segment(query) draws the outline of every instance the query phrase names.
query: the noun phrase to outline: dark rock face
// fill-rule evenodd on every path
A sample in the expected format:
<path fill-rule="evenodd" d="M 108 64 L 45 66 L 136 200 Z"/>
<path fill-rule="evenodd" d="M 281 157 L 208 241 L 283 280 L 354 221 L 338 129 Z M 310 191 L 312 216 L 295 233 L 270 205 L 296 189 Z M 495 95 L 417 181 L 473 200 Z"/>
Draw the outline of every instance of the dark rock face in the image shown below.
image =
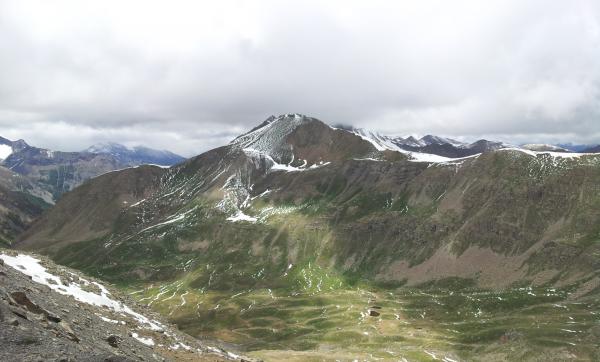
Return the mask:
<path fill-rule="evenodd" d="M 381 313 L 375 310 L 369 310 L 369 316 L 373 317 L 377 317 L 380 316 Z"/>
<path fill-rule="evenodd" d="M 110 346 L 117 348 L 119 344 L 120 340 L 120 337 L 113 335 L 111 335 L 106 338 L 108 339 L 106 339 Z"/>
<path fill-rule="evenodd" d="M 46 209 L 50 207 L 51 195 L 27 179 L 15 173 L 0 166 L 0 247 L 9 245 L 17 236 L 24 231 L 27 226 Z"/>
<path fill-rule="evenodd" d="M 14 305 L 18 305 L 30 312 L 38 315 L 45 314 L 50 314 L 35 304 L 35 303 L 31 302 L 25 293 L 21 291 L 16 291 L 18 292 L 13 292 L 9 294 L 10 299 L 8 300 Z"/>

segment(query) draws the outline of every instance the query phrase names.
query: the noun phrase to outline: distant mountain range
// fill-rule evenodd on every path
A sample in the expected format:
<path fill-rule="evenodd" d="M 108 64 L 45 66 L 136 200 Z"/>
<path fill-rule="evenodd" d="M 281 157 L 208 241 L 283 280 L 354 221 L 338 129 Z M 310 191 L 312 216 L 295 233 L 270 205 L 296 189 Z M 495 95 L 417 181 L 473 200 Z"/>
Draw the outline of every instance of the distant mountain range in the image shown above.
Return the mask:
<path fill-rule="evenodd" d="M 87 180 L 107 172 L 145 164 L 154 164 L 162 166 L 169 166 L 182 162 L 186 159 L 168 151 L 161 151 L 139 146 L 131 149 L 117 143 L 97 144 L 81 152 L 60 152 L 31 146 L 23 140 L 13 141 L 0 137 L 0 242 L 7 243 L 19 233 L 37 216 L 57 200 L 64 193 L 78 186 Z"/>
<path fill-rule="evenodd" d="M 133 165 L 146 164 L 152 164 L 162 166 L 172 166 L 185 160 L 185 158 L 169 151 L 163 150 L 157 150 L 142 146 L 136 146 L 132 148 L 129 148 L 121 144 L 109 142 L 107 143 L 99 143 L 92 146 L 81 152 L 97 154 L 106 154 L 114 157 L 123 164 Z"/>
<path fill-rule="evenodd" d="M 352 132 L 369 141 L 379 150 L 385 149 L 403 152 L 407 151 L 414 156 L 418 158 L 420 154 L 431 154 L 448 158 L 457 158 L 466 157 L 485 152 L 511 147 L 510 145 L 500 142 L 495 141 L 481 140 L 471 143 L 466 143 L 448 138 L 431 135 L 427 135 L 419 139 L 411 136 L 405 138 L 399 137 L 392 137 L 383 135 L 363 129 L 352 129 Z"/>
<path fill-rule="evenodd" d="M 582 152 L 587 153 L 600 153 L 600 145 L 597 145 L 583 150 Z"/>
<path fill-rule="evenodd" d="M 482 153 L 505 148 L 515 148 L 539 152 L 588 153 L 596 153 L 600 152 L 600 146 L 564 144 L 555 145 L 549 144 L 537 144 L 531 143 L 517 146 L 498 141 L 492 141 L 481 139 L 471 143 L 462 142 L 449 138 L 432 135 L 427 135 L 419 139 L 412 136 L 404 137 L 392 137 L 360 128 L 349 128 L 348 130 L 360 136 L 373 144 L 380 150 L 386 149 L 400 151 L 400 152 L 407 151 L 411 153 L 422 154 L 431 154 L 448 158 L 458 158 L 471 156 Z"/>
<path fill-rule="evenodd" d="M 118 143 L 105 143 L 94 145 L 81 152 L 62 152 L 31 146 L 23 140 L 13 141 L 0 137 L 0 166 L 10 170 L 44 186 L 52 194 L 54 201 L 63 193 L 79 185 L 86 180 L 103 173 L 128 167 L 132 167 L 144 164 L 153 164 L 161 166 L 171 166 L 185 160 L 185 158 L 168 151 L 162 151 L 140 146 L 132 148 L 128 148 Z"/>

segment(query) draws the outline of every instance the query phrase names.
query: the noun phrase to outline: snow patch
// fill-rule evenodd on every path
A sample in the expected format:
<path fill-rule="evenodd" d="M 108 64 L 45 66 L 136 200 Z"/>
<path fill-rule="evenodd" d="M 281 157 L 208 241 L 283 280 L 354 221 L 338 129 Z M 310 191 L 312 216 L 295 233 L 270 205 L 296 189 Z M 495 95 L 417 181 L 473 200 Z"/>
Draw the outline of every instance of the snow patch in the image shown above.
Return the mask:
<path fill-rule="evenodd" d="M 148 326 L 153 330 L 163 330 L 164 326 L 157 321 L 153 321 L 142 315 L 132 310 L 126 305 L 111 298 L 110 293 L 103 285 L 95 282 L 90 282 L 80 277 L 79 279 L 84 286 L 92 284 L 100 289 L 100 294 L 94 293 L 83 289 L 81 284 L 73 282 L 64 285 L 60 277 L 47 272 L 46 268 L 40 264 L 40 260 L 25 254 L 19 254 L 15 256 L 0 254 L 0 258 L 8 265 L 20 272 L 31 277 L 34 282 L 48 286 L 51 289 L 61 294 L 73 296 L 77 301 L 96 306 L 109 308 L 115 312 L 128 315 L 134 318 L 140 323 Z"/>
<path fill-rule="evenodd" d="M 2 144 L 1 146 L 0 144 L 0 160 L 4 160 L 10 156 L 13 152 L 13 150 L 11 146 Z"/>
<path fill-rule="evenodd" d="M 140 233 L 154 228 L 174 223 L 179 222 L 183 220 L 191 213 L 197 209 L 197 205 L 195 207 L 181 214 L 171 216 L 168 220 L 145 228 L 140 231 Z"/>
<path fill-rule="evenodd" d="M 137 333 L 133 332 L 131 336 L 140 342 L 148 346 L 154 346 L 155 344 L 152 338 L 147 338 L 139 336 Z"/>
<path fill-rule="evenodd" d="M 497 151 L 515 151 L 524 153 L 537 158 L 538 155 L 547 155 L 551 156 L 555 158 L 563 158 L 570 159 L 579 158 L 583 156 L 592 156 L 598 154 L 590 153 L 577 153 L 565 152 L 543 151 L 532 151 L 527 149 L 513 147 L 500 149 Z"/>
<path fill-rule="evenodd" d="M 254 223 L 257 221 L 257 218 L 255 218 L 245 214 L 240 210 L 238 210 L 238 212 L 233 216 L 228 217 L 227 220 L 233 222 L 244 221 Z"/>
<path fill-rule="evenodd" d="M 250 148 L 244 148 L 242 151 L 249 157 L 253 159 L 264 159 L 267 163 L 268 171 L 277 171 L 296 172 L 310 170 L 325 166 L 331 163 L 322 161 L 321 161 L 306 168 L 308 162 L 305 160 L 303 160 L 303 164 L 297 167 L 290 165 L 293 161 L 287 164 L 282 164 L 277 162 L 268 154 L 256 149 Z"/>
<path fill-rule="evenodd" d="M 123 321 L 121 321 L 110 319 L 98 314 L 98 315 L 103 321 L 114 324 L 120 324 L 124 325 L 127 324 Z"/>
<path fill-rule="evenodd" d="M 129 206 L 130 208 L 133 207 L 137 206 L 146 201 L 146 199 L 143 199 Z"/>

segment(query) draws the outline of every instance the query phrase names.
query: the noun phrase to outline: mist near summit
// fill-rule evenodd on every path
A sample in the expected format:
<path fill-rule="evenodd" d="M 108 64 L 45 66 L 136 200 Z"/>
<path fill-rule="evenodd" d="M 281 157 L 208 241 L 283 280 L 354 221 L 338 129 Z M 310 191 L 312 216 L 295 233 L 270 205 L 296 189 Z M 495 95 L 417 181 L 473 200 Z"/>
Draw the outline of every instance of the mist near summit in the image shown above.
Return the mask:
<path fill-rule="evenodd" d="M 309 1 L 298 3 L 271 1 L 172 2 L 122 1 L 85 2 L 64 0 L 54 1 L 0 1 L 0 125 L 4 137 L 21 138 L 51 149 L 79 150 L 97 142 L 114 141 L 130 145 L 143 144 L 191 156 L 223 144 L 272 115 L 300 112 L 332 124 L 348 124 L 392 135 L 435 134 L 466 140 L 489 138 L 515 143 L 540 142 L 600 143 L 599 112 L 600 5 L 593 1 L 548 2 L 544 1 L 433 1 L 409 2 Z"/>

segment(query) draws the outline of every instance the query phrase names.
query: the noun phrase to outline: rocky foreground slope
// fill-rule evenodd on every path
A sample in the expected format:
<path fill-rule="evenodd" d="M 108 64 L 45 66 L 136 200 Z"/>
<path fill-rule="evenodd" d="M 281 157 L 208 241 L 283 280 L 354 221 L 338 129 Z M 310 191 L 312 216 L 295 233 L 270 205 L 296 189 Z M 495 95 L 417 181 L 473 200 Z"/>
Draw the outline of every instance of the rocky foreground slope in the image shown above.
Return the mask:
<path fill-rule="evenodd" d="M 90 278 L 84 277 L 72 270 L 57 266 L 45 259 L 26 254 L 0 250 L 0 361 L 161 361 L 170 360 L 213 361 L 242 360 L 239 356 L 214 346 L 202 343 L 178 331 L 164 322 L 157 316 L 116 292 Z"/>

